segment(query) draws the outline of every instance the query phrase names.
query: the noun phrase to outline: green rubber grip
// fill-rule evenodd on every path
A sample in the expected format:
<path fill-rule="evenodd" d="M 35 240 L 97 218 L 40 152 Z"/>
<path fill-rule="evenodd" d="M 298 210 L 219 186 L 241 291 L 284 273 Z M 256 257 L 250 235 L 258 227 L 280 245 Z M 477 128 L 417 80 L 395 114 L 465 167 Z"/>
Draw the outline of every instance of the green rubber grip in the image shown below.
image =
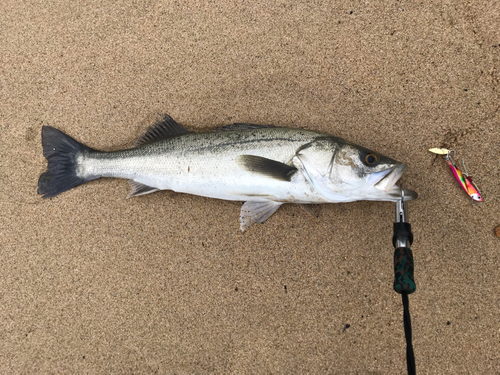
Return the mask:
<path fill-rule="evenodd" d="M 398 293 L 402 294 L 403 293 L 410 294 L 416 291 L 416 285 L 414 281 L 414 268 L 413 255 L 411 249 L 407 247 L 400 247 L 395 249 L 394 256 L 394 290 Z"/>

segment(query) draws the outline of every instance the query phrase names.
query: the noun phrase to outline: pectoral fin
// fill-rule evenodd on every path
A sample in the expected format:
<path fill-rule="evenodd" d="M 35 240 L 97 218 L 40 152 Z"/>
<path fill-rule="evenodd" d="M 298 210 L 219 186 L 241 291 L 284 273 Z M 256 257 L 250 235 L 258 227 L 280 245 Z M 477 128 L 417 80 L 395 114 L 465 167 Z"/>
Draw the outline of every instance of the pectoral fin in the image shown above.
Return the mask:
<path fill-rule="evenodd" d="M 241 231 L 244 231 L 254 223 L 262 223 L 270 217 L 282 204 L 281 202 L 269 201 L 246 201 L 242 206 L 240 216 L 240 227 Z"/>
<path fill-rule="evenodd" d="M 273 160 L 258 156 L 252 155 L 239 155 L 236 160 L 239 165 L 246 170 L 267 176 L 278 180 L 285 181 L 291 181 L 291 176 L 298 170 L 294 166 L 290 166 L 286 164 Z"/>

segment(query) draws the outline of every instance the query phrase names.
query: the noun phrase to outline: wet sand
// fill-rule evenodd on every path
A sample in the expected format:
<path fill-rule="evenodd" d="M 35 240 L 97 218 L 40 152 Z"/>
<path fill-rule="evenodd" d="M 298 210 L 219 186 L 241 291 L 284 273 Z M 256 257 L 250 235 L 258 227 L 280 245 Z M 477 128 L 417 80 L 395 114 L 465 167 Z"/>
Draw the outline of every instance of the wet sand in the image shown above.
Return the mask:
<path fill-rule="evenodd" d="M 304 128 L 334 134 L 398 160 L 410 167 L 400 182 L 419 193 L 419 199 L 409 203 L 409 216 L 415 238 L 413 245 L 417 290 L 410 298 L 417 372 L 426 373 L 496 373 L 500 367 L 500 240 L 493 232 L 500 223 L 499 155 L 500 143 L 500 4 L 492 1 L 458 2 L 304 2 L 143 2 L 133 5 L 121 1 L 86 4 L 61 1 L 20 3 L 8 0 L 0 5 L 0 248 L 0 371 L 6 373 L 402 373 L 406 371 L 401 297 L 392 290 L 392 224 L 395 204 L 384 202 L 361 202 L 325 205 L 317 218 L 292 205 L 285 205 L 266 222 L 241 234 L 238 222 L 240 203 L 165 192 L 125 200 L 129 187 L 125 180 L 100 179 L 44 201 L 36 193 L 38 177 L 46 168 L 40 141 L 41 126 L 52 125 L 91 147 L 103 150 L 124 148 L 146 129 L 153 115 L 164 112 L 194 131 L 241 121 Z M 456 148 L 483 194 L 485 202 L 474 204 L 457 184 L 443 159 L 427 152 L 430 147 Z"/>

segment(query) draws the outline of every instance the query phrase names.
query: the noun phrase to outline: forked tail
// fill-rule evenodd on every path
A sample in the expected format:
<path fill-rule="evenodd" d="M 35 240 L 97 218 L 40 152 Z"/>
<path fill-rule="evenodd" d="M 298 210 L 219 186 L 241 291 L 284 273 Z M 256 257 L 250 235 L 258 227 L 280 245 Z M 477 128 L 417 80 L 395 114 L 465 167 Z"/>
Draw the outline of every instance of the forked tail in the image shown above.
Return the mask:
<path fill-rule="evenodd" d="M 77 165 L 78 156 L 83 153 L 94 152 L 96 151 L 86 146 L 60 131 L 50 126 L 43 126 L 41 135 L 42 139 L 43 154 L 48 162 L 47 170 L 40 177 L 38 183 L 38 194 L 43 195 L 43 198 L 50 198 L 91 180 L 98 178 L 98 176 L 82 178 L 78 174 Z"/>

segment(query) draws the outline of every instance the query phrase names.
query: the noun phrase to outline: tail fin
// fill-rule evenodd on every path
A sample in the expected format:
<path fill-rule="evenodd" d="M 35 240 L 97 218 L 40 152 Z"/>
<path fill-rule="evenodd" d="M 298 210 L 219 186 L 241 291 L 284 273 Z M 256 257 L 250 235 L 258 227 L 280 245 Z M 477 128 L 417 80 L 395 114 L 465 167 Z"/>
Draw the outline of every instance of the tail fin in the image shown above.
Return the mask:
<path fill-rule="evenodd" d="M 50 126 L 43 126 L 41 134 L 42 138 L 43 155 L 48 160 L 48 166 L 46 171 L 40 177 L 38 183 L 38 194 L 43 195 L 43 198 L 49 198 L 71 189 L 79 185 L 98 177 L 86 178 L 80 177 L 77 173 L 77 157 L 84 152 L 94 152 L 96 151 L 82 144 L 60 131 Z"/>

